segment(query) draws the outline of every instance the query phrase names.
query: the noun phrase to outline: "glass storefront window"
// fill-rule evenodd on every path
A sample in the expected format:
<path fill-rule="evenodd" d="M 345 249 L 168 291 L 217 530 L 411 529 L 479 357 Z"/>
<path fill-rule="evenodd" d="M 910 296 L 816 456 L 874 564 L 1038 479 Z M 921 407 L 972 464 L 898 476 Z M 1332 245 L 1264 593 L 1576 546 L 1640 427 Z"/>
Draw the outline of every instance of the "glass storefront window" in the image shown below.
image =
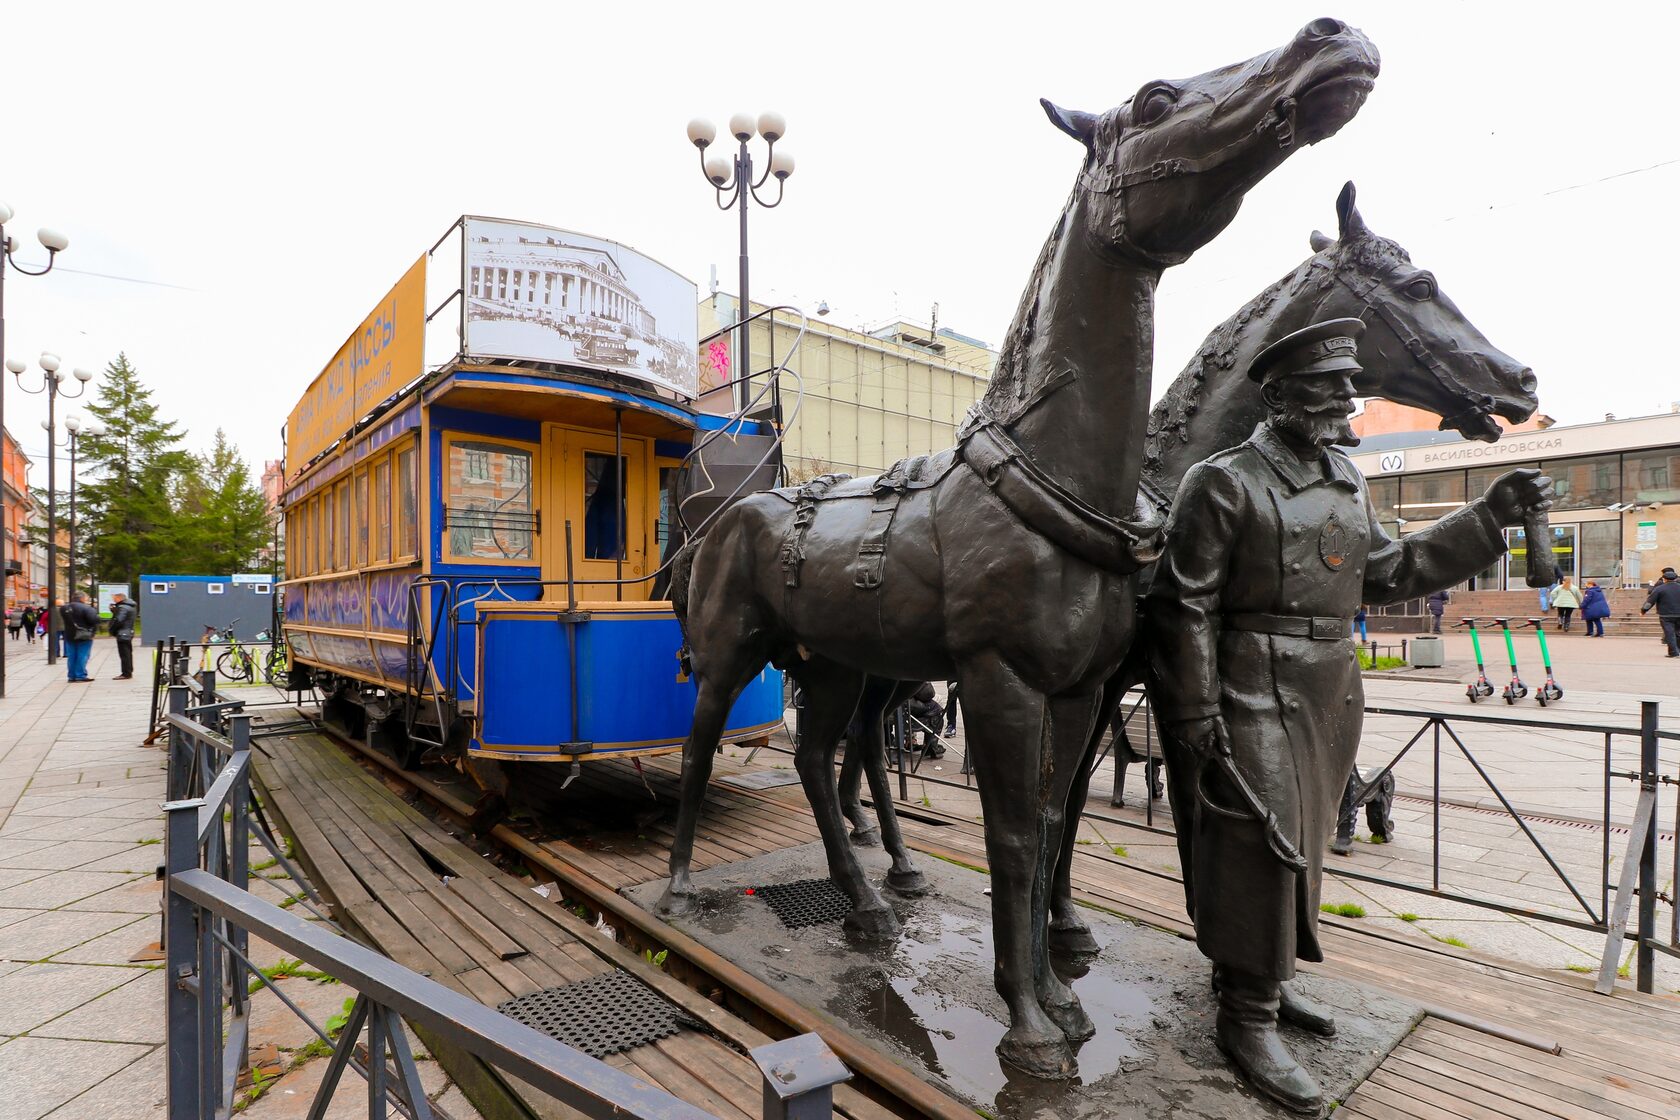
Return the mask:
<path fill-rule="evenodd" d="M 1556 490 L 1555 510 L 1601 509 L 1618 501 L 1621 490 L 1621 465 L 1617 455 L 1589 458 L 1543 461 L 1541 466 L 1545 473 L 1553 478 Z"/>
<path fill-rule="evenodd" d="M 1606 588 L 1619 586 L 1622 572 L 1622 527 L 1621 520 L 1585 522 L 1580 527 L 1581 560 L 1580 569 L 1582 579 L 1595 579 Z"/>
<path fill-rule="evenodd" d="M 1624 476 L 1623 501 L 1640 503 L 1661 502 L 1680 502 L 1680 449 L 1675 450 L 1623 455 Z"/>
<path fill-rule="evenodd" d="M 1578 525 L 1551 525 L 1552 546 L 1559 577 L 1576 578 L 1578 562 Z M 1525 528 L 1513 527 L 1506 530 L 1508 547 L 1507 568 L 1507 589 L 1514 590 L 1525 588 L 1528 569 L 1528 544 Z"/>
<path fill-rule="evenodd" d="M 1467 501 L 1482 497 L 1493 482 L 1509 471 L 1520 468 L 1536 468 L 1538 463 L 1526 463 L 1470 468 L 1467 472 L 1466 489 Z"/>
<path fill-rule="evenodd" d="M 1446 516 L 1465 502 L 1465 471 L 1455 470 L 1403 477 L 1400 482 L 1399 516 L 1409 522 L 1433 521 Z"/>
<path fill-rule="evenodd" d="M 1371 479 L 1367 485 L 1369 496 L 1378 521 L 1384 524 L 1384 528 L 1392 537 L 1397 533 L 1388 524 L 1396 521 L 1399 515 L 1397 509 L 1399 498 L 1399 477 Z"/>

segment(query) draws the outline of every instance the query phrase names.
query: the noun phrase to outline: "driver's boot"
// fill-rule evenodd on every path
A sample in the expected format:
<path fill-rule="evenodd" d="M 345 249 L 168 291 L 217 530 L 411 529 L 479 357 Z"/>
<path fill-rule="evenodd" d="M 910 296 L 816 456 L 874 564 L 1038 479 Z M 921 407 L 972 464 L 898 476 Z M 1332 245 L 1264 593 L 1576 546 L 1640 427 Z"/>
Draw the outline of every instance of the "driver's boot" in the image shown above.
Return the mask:
<path fill-rule="evenodd" d="M 1288 1050 L 1277 1030 L 1281 986 L 1275 980 L 1230 968 L 1220 969 L 1216 1037 L 1217 1045 L 1258 1090 L 1291 1110 L 1317 1116 L 1324 1100 L 1319 1086 Z"/>
<path fill-rule="evenodd" d="M 1304 996 L 1291 982 L 1285 981 L 1280 983 L 1280 999 L 1279 1016 L 1281 1020 L 1323 1037 L 1335 1036 L 1336 1024 L 1332 1013 L 1327 1007 Z"/>

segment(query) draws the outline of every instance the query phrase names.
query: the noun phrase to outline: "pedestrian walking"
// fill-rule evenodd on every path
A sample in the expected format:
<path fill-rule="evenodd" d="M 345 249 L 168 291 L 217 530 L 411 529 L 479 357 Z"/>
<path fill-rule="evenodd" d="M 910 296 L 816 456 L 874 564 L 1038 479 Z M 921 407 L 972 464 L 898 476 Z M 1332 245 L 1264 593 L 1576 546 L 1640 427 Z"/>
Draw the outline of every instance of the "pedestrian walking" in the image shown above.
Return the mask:
<path fill-rule="evenodd" d="M 1582 605 L 1579 593 L 1572 585 L 1571 580 L 1564 576 L 1552 594 L 1551 601 L 1558 614 L 1560 621 L 1560 628 L 1564 633 L 1570 630 L 1574 611 Z"/>
<path fill-rule="evenodd" d="M 23 627 L 27 641 L 33 644 L 38 635 L 41 617 L 41 613 L 31 605 L 24 608 L 23 619 Z"/>
<path fill-rule="evenodd" d="M 115 679 L 122 680 L 133 679 L 133 641 L 135 630 L 136 609 L 123 592 L 117 592 L 112 595 L 112 613 L 109 625 L 109 632 L 115 638 L 120 662 L 120 673 Z"/>
<path fill-rule="evenodd" d="M 948 681 L 945 707 L 945 726 L 943 732 L 944 737 L 953 736 L 957 730 L 959 697 L 959 687 L 957 681 Z"/>
<path fill-rule="evenodd" d="M 1639 610 L 1642 615 L 1648 613 L 1654 606 L 1657 610 L 1663 632 L 1663 636 L 1668 658 L 1680 658 L 1680 577 L 1672 567 L 1663 568 L 1662 578 L 1653 585 L 1644 604 Z"/>
<path fill-rule="evenodd" d="M 1542 587 L 1538 590 L 1540 612 L 1543 616 L 1549 614 L 1551 609 L 1550 596 L 1554 586 Z"/>
<path fill-rule="evenodd" d="M 1432 617 L 1432 633 L 1438 634 L 1442 633 L 1442 621 L 1447 602 L 1450 601 L 1450 593 L 1444 589 L 1434 592 L 1426 598 L 1426 605 L 1429 613 Z"/>
<path fill-rule="evenodd" d="M 6 618 L 6 627 L 12 641 L 18 640 L 22 627 L 22 612 L 16 608 L 12 608 L 7 611 Z"/>
<path fill-rule="evenodd" d="M 1358 633 L 1360 643 L 1364 644 L 1369 642 L 1367 626 L 1367 620 L 1368 608 L 1366 604 L 1360 604 L 1353 616 L 1353 629 Z"/>
<path fill-rule="evenodd" d="M 89 604 L 88 594 L 78 592 L 73 597 L 72 602 L 64 607 L 62 617 L 68 681 L 72 683 L 85 683 L 92 680 L 87 671 L 88 663 L 99 621 L 97 613 Z"/>
<path fill-rule="evenodd" d="M 1586 624 L 1586 636 L 1604 637 L 1604 625 L 1603 620 L 1612 613 L 1605 591 L 1594 580 L 1586 580 L 1582 599 L 1581 614 Z"/>

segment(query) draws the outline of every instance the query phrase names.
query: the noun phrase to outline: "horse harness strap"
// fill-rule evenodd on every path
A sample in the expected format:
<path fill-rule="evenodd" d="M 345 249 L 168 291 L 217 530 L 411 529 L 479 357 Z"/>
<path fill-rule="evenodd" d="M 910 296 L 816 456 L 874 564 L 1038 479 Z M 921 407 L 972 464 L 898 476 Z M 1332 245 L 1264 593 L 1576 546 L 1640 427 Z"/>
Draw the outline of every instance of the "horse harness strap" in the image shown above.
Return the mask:
<path fill-rule="evenodd" d="M 1445 389 L 1467 399 L 1482 399 L 1484 405 L 1468 411 L 1480 412 L 1489 410 L 1493 402 L 1491 398 L 1468 389 L 1453 374 L 1449 367 L 1432 353 L 1424 342 L 1411 330 L 1382 293 L 1380 279 L 1363 276 L 1356 281 L 1338 271 L 1336 275 L 1338 280 L 1380 317 L 1413 358 L 1431 374 Z M 1457 417 L 1444 418 L 1443 425 Z"/>
<path fill-rule="evenodd" d="M 799 586 L 801 567 L 805 558 L 805 541 L 816 512 L 816 503 L 824 498 L 833 487 L 842 482 L 849 481 L 851 476 L 843 474 L 825 474 L 802 484 L 793 494 L 795 509 L 792 527 L 782 545 L 781 558 L 785 587 L 792 588 Z M 787 497 L 787 492 L 781 491 L 782 496 Z"/>
<path fill-rule="evenodd" d="M 1123 575 L 1134 573 L 1159 557 L 1164 541 L 1163 519 L 1143 492 L 1138 495 L 1136 521 L 1122 521 L 1094 508 L 1049 476 L 996 423 L 983 423 L 970 430 L 958 448 L 962 458 L 988 488 L 1029 527 L 1071 553 L 1101 569 Z"/>

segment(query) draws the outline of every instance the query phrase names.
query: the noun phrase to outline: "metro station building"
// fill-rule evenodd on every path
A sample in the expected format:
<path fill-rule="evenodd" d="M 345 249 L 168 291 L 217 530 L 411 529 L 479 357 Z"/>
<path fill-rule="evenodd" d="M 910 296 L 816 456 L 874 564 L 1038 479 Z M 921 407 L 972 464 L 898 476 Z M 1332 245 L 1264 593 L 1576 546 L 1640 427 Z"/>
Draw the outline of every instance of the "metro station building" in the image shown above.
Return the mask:
<path fill-rule="evenodd" d="M 1348 453 L 1366 478 L 1378 518 L 1392 537 L 1420 530 L 1481 494 L 1497 476 L 1516 467 L 1538 467 L 1555 480 L 1558 497 L 1549 517 L 1560 574 L 1577 581 L 1592 578 L 1608 589 L 1646 586 L 1666 566 L 1680 566 L 1680 406 L 1668 414 L 1512 431 L 1496 443 L 1469 442 L 1456 434 L 1430 430 L 1368 434 Z M 1508 529 L 1509 554 L 1464 586 L 1473 591 L 1526 590 L 1527 545 L 1522 528 Z"/>

